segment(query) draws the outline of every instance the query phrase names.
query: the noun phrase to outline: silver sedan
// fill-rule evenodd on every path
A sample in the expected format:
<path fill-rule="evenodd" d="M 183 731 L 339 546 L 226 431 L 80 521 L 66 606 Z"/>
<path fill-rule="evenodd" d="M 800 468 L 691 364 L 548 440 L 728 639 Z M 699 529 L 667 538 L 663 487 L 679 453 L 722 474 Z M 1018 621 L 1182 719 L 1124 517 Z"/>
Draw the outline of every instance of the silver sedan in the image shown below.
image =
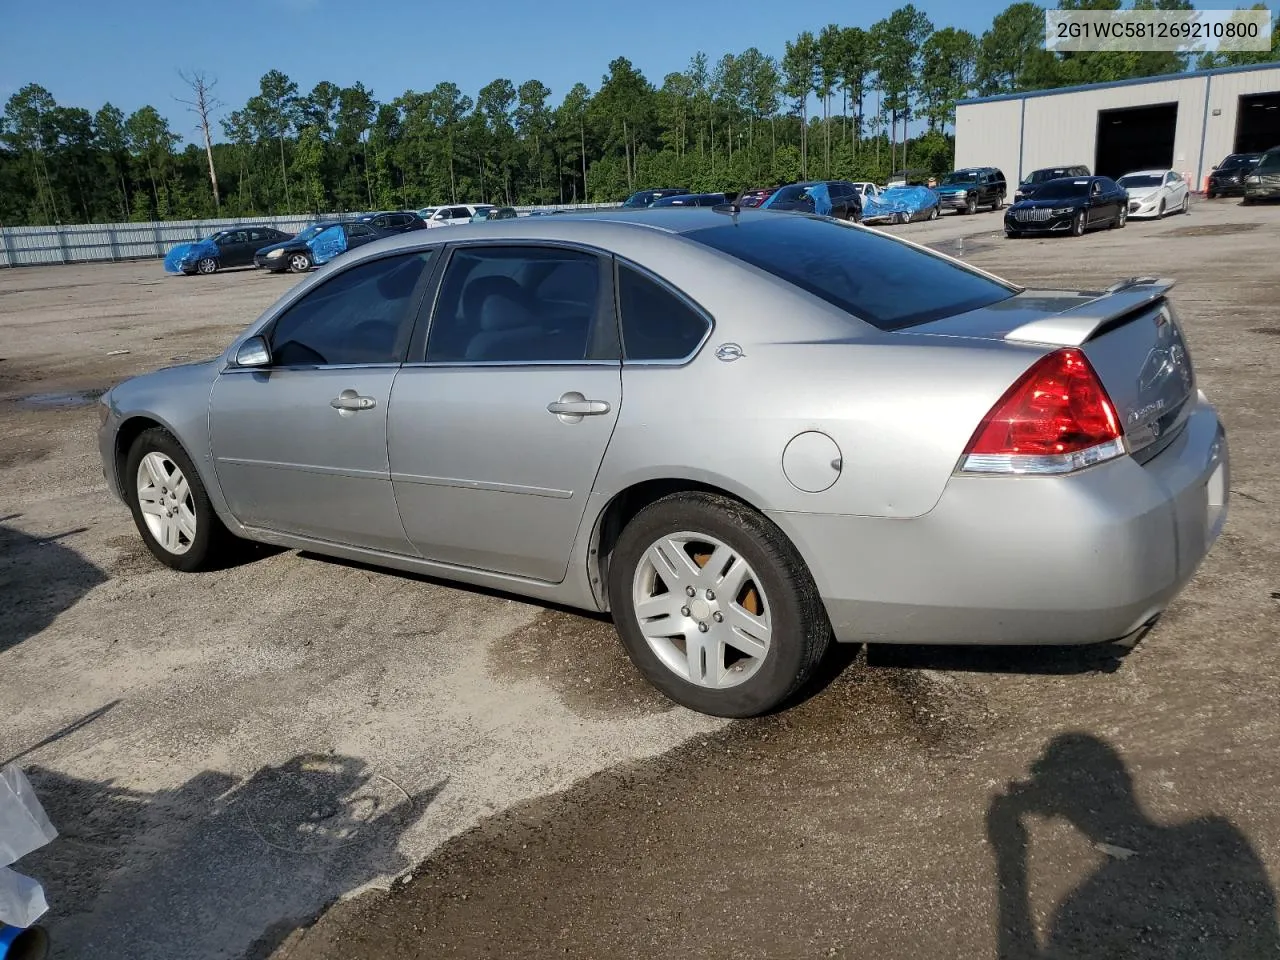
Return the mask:
<path fill-rule="evenodd" d="M 674 701 L 723 717 L 755 715 L 785 702 L 805 683 L 830 642 L 977 644 L 1080 644 L 1133 637 L 1148 628 L 1193 574 L 1225 523 L 1228 459 L 1223 425 L 1199 389 L 1164 280 L 1135 279 L 1098 292 L 1025 290 L 899 238 L 821 217 L 721 208 L 518 219 L 386 238 L 326 266 L 288 292 L 214 360 L 162 370 L 118 385 L 103 397 L 100 445 L 107 483 L 129 507 L 148 549 L 167 566 L 187 571 L 226 561 L 240 539 L 300 548 L 611 614 L 634 664 Z"/>

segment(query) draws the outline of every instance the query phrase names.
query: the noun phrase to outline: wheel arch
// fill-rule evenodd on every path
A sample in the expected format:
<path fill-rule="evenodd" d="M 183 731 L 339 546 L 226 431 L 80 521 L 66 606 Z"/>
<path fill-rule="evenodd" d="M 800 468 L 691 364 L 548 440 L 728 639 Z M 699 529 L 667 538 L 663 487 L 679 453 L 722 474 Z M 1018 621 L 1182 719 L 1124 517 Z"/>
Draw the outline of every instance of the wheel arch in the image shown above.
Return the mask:
<path fill-rule="evenodd" d="M 647 506 L 671 494 L 692 492 L 719 495 L 735 501 L 764 517 L 766 513 L 750 496 L 732 488 L 738 486 L 731 481 L 722 482 L 719 478 L 697 479 L 686 477 L 657 477 L 636 481 L 614 494 L 596 516 L 592 528 L 587 554 L 589 583 L 598 608 L 604 613 L 610 610 L 608 591 L 609 562 L 618 538 L 628 522 Z M 787 537 L 799 555 L 799 546 Z"/>

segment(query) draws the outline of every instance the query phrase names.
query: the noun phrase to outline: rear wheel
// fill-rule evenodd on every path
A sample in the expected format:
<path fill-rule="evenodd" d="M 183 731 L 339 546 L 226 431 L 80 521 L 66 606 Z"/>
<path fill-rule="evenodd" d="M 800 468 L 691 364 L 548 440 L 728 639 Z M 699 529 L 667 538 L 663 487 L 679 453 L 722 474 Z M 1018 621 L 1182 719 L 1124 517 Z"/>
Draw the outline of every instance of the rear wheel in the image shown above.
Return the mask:
<path fill-rule="evenodd" d="M 173 569 L 190 572 L 214 566 L 226 557 L 235 539 L 221 522 L 211 504 L 206 490 L 191 460 L 176 439 L 162 427 L 145 430 L 134 442 L 126 458 L 122 481 L 136 525 L 147 547 L 156 559 Z"/>
<path fill-rule="evenodd" d="M 1086 216 L 1084 211 L 1078 211 L 1072 223 L 1071 234 L 1076 237 L 1084 236 L 1086 223 Z"/>
<path fill-rule="evenodd" d="M 313 264 L 310 256 L 306 253 L 299 252 L 291 255 L 289 259 L 289 269 L 295 273 L 304 273 L 311 269 Z"/>
<path fill-rule="evenodd" d="M 939 206 L 934 206 L 936 207 L 931 208 L 929 212 L 928 218 L 930 221 L 935 220 L 939 217 L 940 213 Z"/>
<path fill-rule="evenodd" d="M 201 274 L 206 275 L 215 273 L 219 268 L 218 262 L 215 258 L 209 257 L 205 257 L 200 260 L 197 265 L 197 271 Z"/>
<path fill-rule="evenodd" d="M 1127 219 L 1127 207 L 1121 206 L 1120 210 L 1116 218 L 1112 224 L 1112 228 L 1122 228 L 1126 225 Z"/>
<path fill-rule="evenodd" d="M 609 561 L 609 596 L 615 624 L 629 656 L 650 681 L 675 702 L 703 713 L 727 717 L 753 717 L 785 703 L 807 681 L 828 647 L 832 631 L 814 581 L 792 544 L 770 520 L 728 497 L 701 493 L 677 493 L 657 501 L 639 512 L 623 530 Z"/>
<path fill-rule="evenodd" d="M 992 205 L 992 211 L 998 211 L 1002 209 L 1004 205 L 1004 201 L 1002 196 L 998 196 L 995 200 Z"/>
<path fill-rule="evenodd" d="M 1180 208 L 1180 213 L 1184 214 L 1188 213 L 1189 207 L 1189 193 L 1185 195 Z"/>

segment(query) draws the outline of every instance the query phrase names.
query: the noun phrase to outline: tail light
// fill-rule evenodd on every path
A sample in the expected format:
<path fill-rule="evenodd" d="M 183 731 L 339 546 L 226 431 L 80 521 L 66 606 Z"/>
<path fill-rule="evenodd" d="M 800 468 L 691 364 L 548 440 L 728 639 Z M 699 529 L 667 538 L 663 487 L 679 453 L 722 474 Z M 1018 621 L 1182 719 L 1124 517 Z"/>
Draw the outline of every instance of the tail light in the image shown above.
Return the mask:
<path fill-rule="evenodd" d="M 1008 389 L 978 426 L 961 459 L 959 472 L 969 474 L 1064 474 L 1126 454 L 1126 450 L 1117 412 L 1098 376 L 1082 352 L 1066 347 L 1041 358 Z"/>

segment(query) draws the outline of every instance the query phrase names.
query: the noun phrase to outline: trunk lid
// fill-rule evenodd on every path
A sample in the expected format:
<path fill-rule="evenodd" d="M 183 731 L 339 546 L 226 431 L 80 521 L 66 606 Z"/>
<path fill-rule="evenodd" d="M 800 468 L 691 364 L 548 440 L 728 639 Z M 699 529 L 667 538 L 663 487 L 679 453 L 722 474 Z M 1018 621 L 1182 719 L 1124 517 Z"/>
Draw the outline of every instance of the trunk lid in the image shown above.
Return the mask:
<path fill-rule="evenodd" d="M 1078 347 L 1090 361 L 1115 406 L 1131 453 L 1141 462 L 1151 458 L 1172 441 L 1186 420 L 1196 388 L 1193 367 L 1177 318 L 1166 295 L 1175 281 L 1155 278 L 1134 278 L 1118 282 L 1102 293 L 1027 291 L 989 307 L 901 331 L 910 334 L 984 339 L 1048 347 Z"/>

